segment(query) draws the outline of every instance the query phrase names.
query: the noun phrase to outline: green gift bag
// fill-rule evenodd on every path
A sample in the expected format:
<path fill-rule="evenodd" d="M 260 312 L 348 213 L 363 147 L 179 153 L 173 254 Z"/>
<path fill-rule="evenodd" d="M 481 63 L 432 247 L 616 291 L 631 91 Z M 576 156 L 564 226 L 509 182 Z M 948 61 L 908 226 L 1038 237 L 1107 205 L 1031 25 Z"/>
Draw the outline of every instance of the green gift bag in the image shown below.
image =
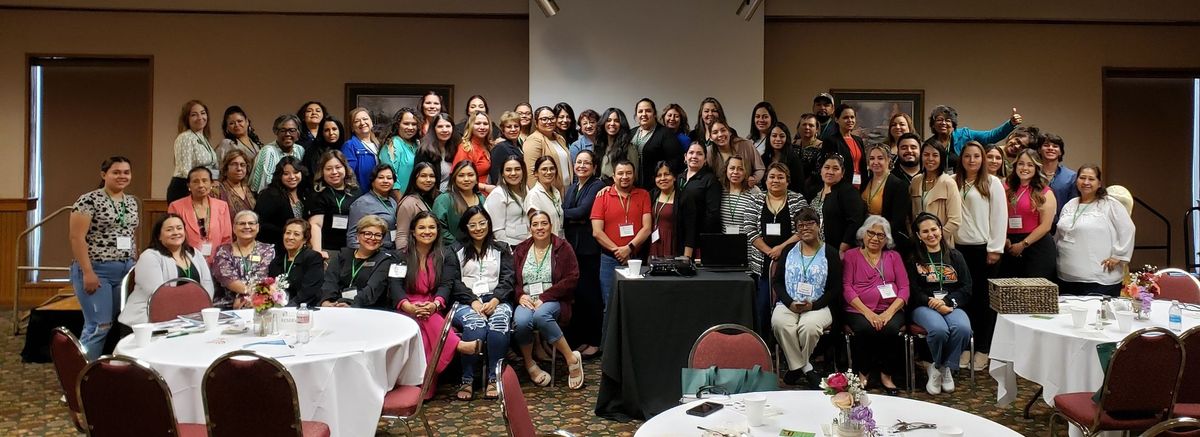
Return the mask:
<path fill-rule="evenodd" d="M 1119 344 L 1115 342 L 1111 342 L 1107 343 L 1101 343 L 1096 346 L 1099 362 L 1104 375 L 1107 376 L 1108 368 L 1113 354 Z M 1095 392 L 1092 398 L 1093 401 L 1098 404 L 1101 399 L 1103 386 Z"/>
<path fill-rule="evenodd" d="M 704 368 L 681 368 L 681 380 L 682 394 L 686 396 L 696 394 L 703 386 L 718 386 L 724 388 L 728 394 L 778 390 L 778 378 L 774 373 L 763 370 L 759 364 L 750 369 L 720 369 L 715 366 Z"/>

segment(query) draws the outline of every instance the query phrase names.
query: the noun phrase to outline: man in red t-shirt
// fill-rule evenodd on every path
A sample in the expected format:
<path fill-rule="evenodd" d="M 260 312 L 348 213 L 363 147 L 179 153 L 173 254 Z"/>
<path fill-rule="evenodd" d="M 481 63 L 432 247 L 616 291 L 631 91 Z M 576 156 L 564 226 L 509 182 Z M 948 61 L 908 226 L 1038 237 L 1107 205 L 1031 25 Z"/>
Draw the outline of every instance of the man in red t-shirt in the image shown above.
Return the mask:
<path fill-rule="evenodd" d="M 637 256 L 637 251 L 650 236 L 652 219 L 651 212 L 650 195 L 645 189 L 634 187 L 635 169 L 633 164 L 625 159 L 614 164 L 614 186 L 598 194 L 591 211 L 593 235 L 603 250 L 600 262 L 600 281 L 603 300 L 607 306 L 614 282 L 615 269 L 620 265 L 626 265 L 628 260 Z"/>

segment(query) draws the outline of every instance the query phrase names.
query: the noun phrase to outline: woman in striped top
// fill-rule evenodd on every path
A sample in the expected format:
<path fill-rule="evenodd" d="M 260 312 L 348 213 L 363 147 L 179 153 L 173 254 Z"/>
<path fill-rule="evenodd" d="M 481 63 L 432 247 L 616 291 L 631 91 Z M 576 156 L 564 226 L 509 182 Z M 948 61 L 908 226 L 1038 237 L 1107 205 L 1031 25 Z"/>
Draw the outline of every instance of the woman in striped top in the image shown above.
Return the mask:
<path fill-rule="evenodd" d="M 746 214 L 743 228 L 747 231 L 748 239 L 757 250 L 751 251 L 750 265 L 752 274 L 756 275 L 758 286 L 754 303 L 756 326 L 758 332 L 763 333 L 770 329 L 770 282 L 769 273 L 772 267 L 772 262 L 779 260 L 784 248 L 799 241 L 799 237 L 794 231 L 795 227 L 792 221 L 795 213 L 808 206 L 802 195 L 787 189 L 791 175 L 786 166 L 777 162 L 769 166 L 766 174 L 767 191 L 753 196 L 750 207 L 746 209 Z"/>
<path fill-rule="evenodd" d="M 726 161 L 725 170 L 726 177 L 723 181 L 723 192 L 721 200 L 721 229 L 724 234 L 732 234 L 747 233 L 748 229 L 745 225 L 747 212 L 752 208 L 753 198 L 761 193 L 758 187 L 750 186 L 746 176 L 744 160 L 739 156 L 733 156 Z M 748 254 L 748 259 L 758 252 L 748 240 L 746 249 Z"/>

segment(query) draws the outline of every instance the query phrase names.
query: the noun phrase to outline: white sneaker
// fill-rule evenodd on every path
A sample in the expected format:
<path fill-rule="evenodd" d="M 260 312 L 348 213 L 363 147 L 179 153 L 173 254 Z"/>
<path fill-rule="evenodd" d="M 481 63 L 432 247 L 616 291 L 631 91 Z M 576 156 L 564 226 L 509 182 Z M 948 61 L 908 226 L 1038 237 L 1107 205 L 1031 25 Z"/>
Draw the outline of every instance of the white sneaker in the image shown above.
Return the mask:
<path fill-rule="evenodd" d="M 939 371 L 932 363 L 927 366 L 928 381 L 926 387 L 927 392 L 932 395 L 937 395 L 941 393 L 941 388 L 942 384 L 941 381 L 943 373 Z"/>
<path fill-rule="evenodd" d="M 971 353 L 968 351 L 963 351 L 960 356 L 959 364 L 960 368 L 966 368 L 970 363 L 972 359 Z"/>
<path fill-rule="evenodd" d="M 948 366 L 941 369 L 941 388 L 943 392 L 950 393 L 954 391 L 955 387 L 953 377 L 953 373 Z"/>
<path fill-rule="evenodd" d="M 990 361 L 988 354 L 980 352 L 976 352 L 973 358 L 973 368 L 977 371 L 987 371 L 989 367 Z"/>

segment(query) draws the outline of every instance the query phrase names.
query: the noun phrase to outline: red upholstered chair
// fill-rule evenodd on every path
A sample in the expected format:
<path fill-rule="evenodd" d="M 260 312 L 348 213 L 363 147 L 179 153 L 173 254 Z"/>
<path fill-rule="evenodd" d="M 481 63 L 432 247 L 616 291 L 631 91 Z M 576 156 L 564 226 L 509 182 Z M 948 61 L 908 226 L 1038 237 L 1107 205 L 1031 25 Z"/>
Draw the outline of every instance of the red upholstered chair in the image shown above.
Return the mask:
<path fill-rule="evenodd" d="M 511 366 L 505 366 L 503 360 L 497 364 L 497 374 L 501 377 L 498 386 L 500 407 L 503 415 L 509 437 L 533 437 L 541 435 L 552 435 L 568 437 L 573 437 L 571 433 L 561 430 L 557 430 L 552 433 L 538 433 L 532 421 L 528 405 L 525 399 L 517 376 Z"/>
<path fill-rule="evenodd" d="M 1189 418 L 1176 418 L 1158 424 L 1151 428 L 1141 435 L 1143 437 L 1200 437 L 1200 420 Z"/>
<path fill-rule="evenodd" d="M 263 356 L 251 351 L 242 350 L 228 353 L 216 359 L 203 374 L 202 389 L 208 435 L 212 437 L 264 436 L 330 437 L 330 428 L 326 423 L 301 420 L 299 402 L 294 381 L 289 371 L 275 359 Z"/>
<path fill-rule="evenodd" d="M 1181 334 L 1180 339 L 1185 351 L 1185 361 L 1183 367 L 1183 374 L 1180 381 L 1179 391 L 1173 412 L 1173 417 L 1181 417 L 1200 418 L 1200 326 L 1196 326 Z"/>
<path fill-rule="evenodd" d="M 1182 303 L 1200 304 L 1200 281 L 1188 272 L 1177 268 L 1166 268 L 1156 272 L 1157 281 L 1161 291 L 1157 299 L 1162 300 L 1177 300 Z"/>
<path fill-rule="evenodd" d="M 756 365 L 760 365 L 763 370 L 769 372 L 773 372 L 773 365 L 770 351 L 763 339 L 750 329 L 744 326 L 736 324 L 721 324 L 709 328 L 700 335 L 694 344 L 690 352 L 688 362 L 690 368 L 705 368 L 709 367 L 749 369 Z"/>
<path fill-rule="evenodd" d="M 193 313 L 212 306 L 211 296 L 203 288 L 200 284 L 190 278 L 173 278 L 158 286 L 151 296 L 148 303 L 149 322 L 154 323 L 172 320 L 178 316 Z"/>
<path fill-rule="evenodd" d="M 67 401 L 73 423 L 79 432 L 86 433 L 86 429 L 81 419 L 81 413 L 78 396 L 75 389 L 76 383 L 82 370 L 87 364 L 86 355 L 80 342 L 70 331 L 63 327 L 56 327 L 51 335 L 50 350 L 52 360 L 59 382 Z"/>
<path fill-rule="evenodd" d="M 135 436 L 144 437 L 207 436 L 204 424 L 189 424 L 177 423 L 171 399 L 171 393 L 161 376 L 148 366 L 131 358 L 122 356 L 108 356 L 92 362 L 83 368 L 77 383 L 76 390 L 88 435 L 92 437 L 122 437 Z"/>
<path fill-rule="evenodd" d="M 1124 338 L 1113 353 L 1101 392 L 1100 403 L 1093 402 L 1093 392 L 1065 393 L 1054 397 L 1055 412 L 1050 419 L 1050 434 L 1054 435 L 1057 418 L 1061 417 L 1069 423 L 1081 429 L 1088 436 L 1096 435 L 1102 431 L 1119 431 L 1147 429 L 1169 418 L 1178 392 L 1178 387 L 1183 368 L 1184 349 L 1178 338 L 1168 330 L 1158 326 L 1135 331 Z"/>
<path fill-rule="evenodd" d="M 387 421 L 387 427 L 393 426 L 396 421 L 400 421 L 406 428 L 406 434 L 411 435 L 412 429 L 409 422 L 414 419 L 420 420 L 428 437 L 434 435 L 427 419 L 423 413 L 422 408 L 425 399 L 430 391 L 436 389 L 436 365 L 441 357 L 441 353 L 451 328 L 452 316 L 460 305 L 457 301 L 450 308 L 440 333 L 439 340 L 427 365 L 421 386 L 413 386 L 397 385 L 385 394 L 381 417 Z"/>

